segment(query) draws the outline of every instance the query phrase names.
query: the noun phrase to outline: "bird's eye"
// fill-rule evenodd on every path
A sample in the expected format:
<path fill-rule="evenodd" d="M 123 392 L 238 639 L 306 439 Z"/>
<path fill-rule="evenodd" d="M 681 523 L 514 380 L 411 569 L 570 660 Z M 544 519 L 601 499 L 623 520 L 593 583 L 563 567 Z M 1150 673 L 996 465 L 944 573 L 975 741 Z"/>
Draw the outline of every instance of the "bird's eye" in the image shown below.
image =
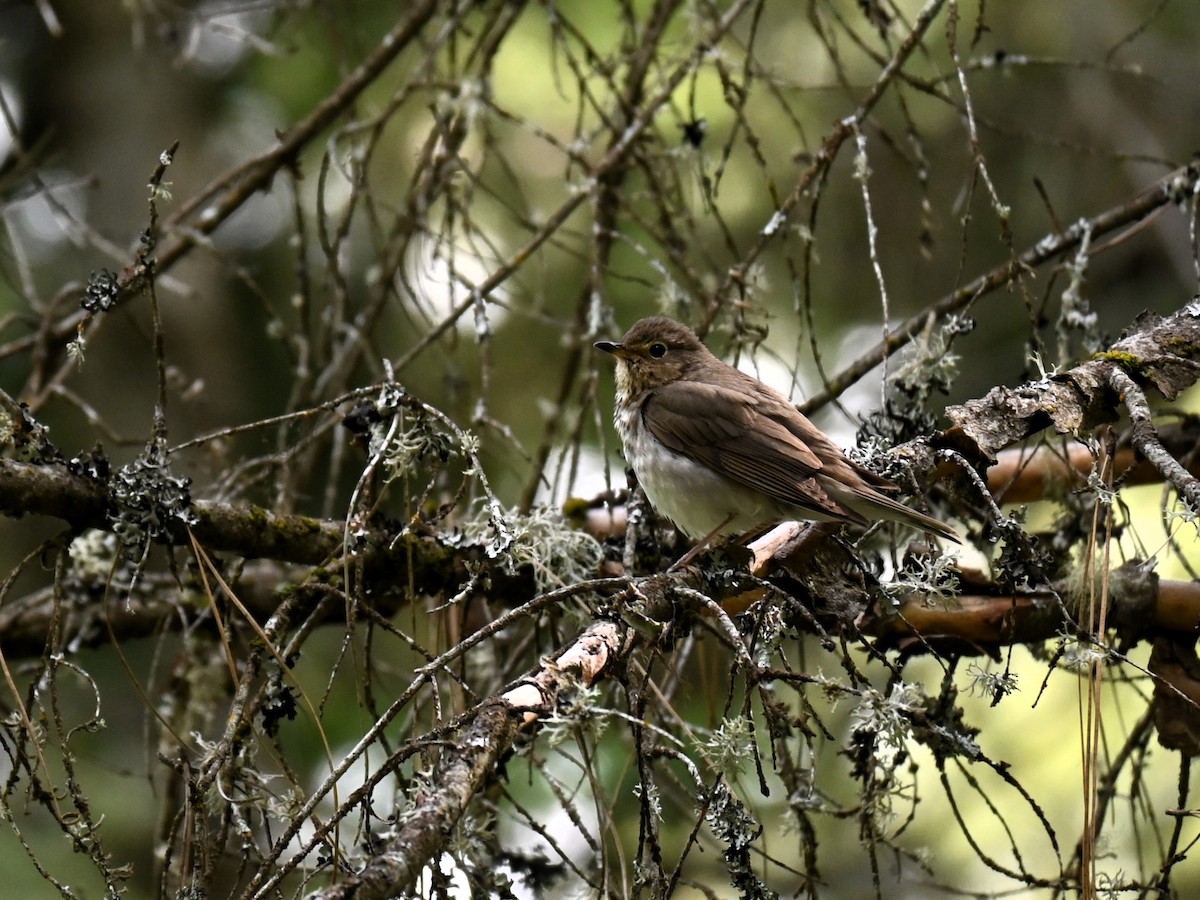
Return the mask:
<path fill-rule="evenodd" d="M 664 343 L 660 342 L 655 342 L 650 345 L 649 350 L 650 355 L 654 358 L 659 359 L 665 356 L 668 349 Z"/>

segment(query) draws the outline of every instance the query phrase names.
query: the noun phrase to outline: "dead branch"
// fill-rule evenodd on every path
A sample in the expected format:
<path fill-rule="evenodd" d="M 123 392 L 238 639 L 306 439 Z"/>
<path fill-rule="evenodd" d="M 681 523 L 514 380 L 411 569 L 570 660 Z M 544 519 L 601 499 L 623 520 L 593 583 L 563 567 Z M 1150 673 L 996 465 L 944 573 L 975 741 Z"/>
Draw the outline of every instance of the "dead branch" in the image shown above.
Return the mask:
<path fill-rule="evenodd" d="M 1144 314 L 1133 322 L 1121 338 L 1106 351 L 1064 373 L 1057 373 L 1016 388 L 996 387 L 984 397 L 945 410 L 955 427 L 945 434 L 946 441 L 990 464 L 1001 450 L 1051 426 L 1062 434 L 1081 435 L 1101 424 L 1117 421 L 1119 399 L 1112 385 L 1114 371 L 1123 370 L 1136 383 L 1154 387 L 1166 400 L 1173 400 L 1200 377 L 1200 300 L 1195 299 L 1176 313 L 1164 318 Z"/>
<path fill-rule="evenodd" d="M 579 684 L 590 685 L 609 667 L 620 664 L 633 647 L 636 633 L 620 622 L 602 619 L 591 626 L 557 657 L 549 659 L 506 692 L 482 704 L 451 746 L 446 748 L 420 804 L 399 820 L 392 841 L 366 866 L 351 877 L 314 895 L 322 900 L 375 900 L 384 900 L 408 889 L 445 841 L 468 806 L 501 771 L 503 757 L 510 752 L 521 730 L 554 711 L 560 693 Z"/>

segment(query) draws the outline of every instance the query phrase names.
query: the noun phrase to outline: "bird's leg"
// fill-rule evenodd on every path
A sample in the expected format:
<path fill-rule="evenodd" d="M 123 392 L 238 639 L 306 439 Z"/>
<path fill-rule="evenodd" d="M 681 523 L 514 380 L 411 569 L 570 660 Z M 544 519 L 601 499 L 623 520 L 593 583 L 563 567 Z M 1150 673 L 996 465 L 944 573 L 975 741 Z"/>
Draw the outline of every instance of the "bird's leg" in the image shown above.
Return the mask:
<path fill-rule="evenodd" d="M 720 533 L 735 517 L 736 513 L 731 513 L 700 541 L 666 570 L 670 573 L 691 563 L 697 556 L 708 548 Z"/>

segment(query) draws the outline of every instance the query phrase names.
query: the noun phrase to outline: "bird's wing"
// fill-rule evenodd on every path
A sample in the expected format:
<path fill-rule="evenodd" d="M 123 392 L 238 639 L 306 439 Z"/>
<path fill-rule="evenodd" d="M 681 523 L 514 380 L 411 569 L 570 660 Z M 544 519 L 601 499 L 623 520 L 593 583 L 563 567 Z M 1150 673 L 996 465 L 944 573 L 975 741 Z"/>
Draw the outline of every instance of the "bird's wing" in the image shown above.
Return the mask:
<path fill-rule="evenodd" d="M 836 520 L 865 523 L 864 517 L 832 498 L 813 476 L 825 467 L 819 454 L 795 432 L 813 428 L 790 404 L 711 384 L 681 380 L 659 387 L 650 394 L 642 405 L 643 422 L 653 435 L 667 447 L 781 503 L 803 508 Z M 817 431 L 814 441 L 830 443 Z"/>

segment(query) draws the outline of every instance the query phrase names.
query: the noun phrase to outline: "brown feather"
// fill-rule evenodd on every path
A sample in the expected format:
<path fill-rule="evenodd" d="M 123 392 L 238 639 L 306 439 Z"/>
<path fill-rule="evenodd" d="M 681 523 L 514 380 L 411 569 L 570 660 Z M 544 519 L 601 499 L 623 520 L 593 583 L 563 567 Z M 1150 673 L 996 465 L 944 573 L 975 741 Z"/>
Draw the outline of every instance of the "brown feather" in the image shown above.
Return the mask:
<path fill-rule="evenodd" d="M 774 404 L 748 403 L 749 396 L 723 386 L 678 380 L 655 389 L 642 404 L 642 420 L 654 436 L 667 447 L 777 501 L 817 512 L 836 520 L 865 524 L 866 520 L 854 510 L 833 500 L 813 476 L 822 470 L 823 463 L 785 418 L 782 422 L 777 409 L 770 409 Z M 759 407 L 765 405 L 777 415 L 765 414 Z M 801 415 L 788 404 L 787 408 L 796 418 Z"/>

